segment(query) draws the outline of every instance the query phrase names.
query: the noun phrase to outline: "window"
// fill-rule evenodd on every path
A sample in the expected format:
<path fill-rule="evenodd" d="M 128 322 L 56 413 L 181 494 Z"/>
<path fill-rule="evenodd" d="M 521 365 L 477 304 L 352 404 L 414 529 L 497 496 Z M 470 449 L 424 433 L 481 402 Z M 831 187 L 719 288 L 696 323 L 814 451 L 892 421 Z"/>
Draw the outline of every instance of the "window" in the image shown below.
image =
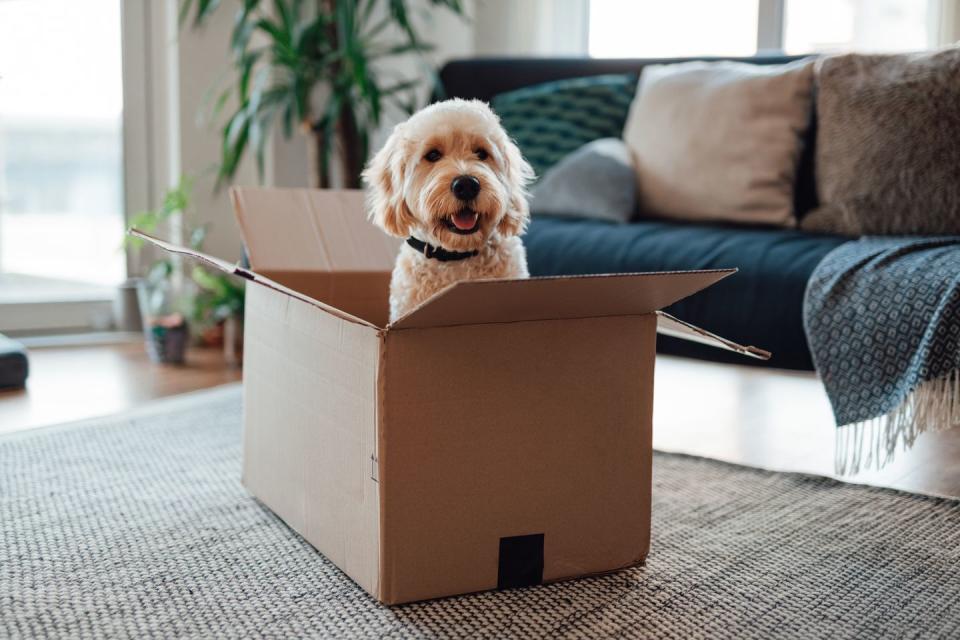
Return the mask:
<path fill-rule="evenodd" d="M 934 47 L 938 44 L 936 27 L 939 5 L 938 0 L 786 0 L 784 19 L 784 50 L 789 53 L 858 51 L 875 52 L 917 51 Z"/>
<path fill-rule="evenodd" d="M 588 50 L 593 57 L 676 57 L 709 55 L 726 56 L 750 56 L 761 50 L 781 50 L 790 54 L 851 51 L 890 52 L 928 49 L 939 45 L 941 12 L 949 0 L 725 0 L 721 2 L 714 0 L 590 0 Z"/>
<path fill-rule="evenodd" d="M 125 275 L 125 258 L 120 248 L 123 230 L 122 85 L 120 0 L 0 0 L 0 304 L 109 299 Z"/>
<path fill-rule="evenodd" d="M 590 0 L 588 51 L 593 57 L 663 57 L 707 55 L 752 55 L 757 47 L 758 0 L 674 0 L 667 2 L 656 0 Z"/>

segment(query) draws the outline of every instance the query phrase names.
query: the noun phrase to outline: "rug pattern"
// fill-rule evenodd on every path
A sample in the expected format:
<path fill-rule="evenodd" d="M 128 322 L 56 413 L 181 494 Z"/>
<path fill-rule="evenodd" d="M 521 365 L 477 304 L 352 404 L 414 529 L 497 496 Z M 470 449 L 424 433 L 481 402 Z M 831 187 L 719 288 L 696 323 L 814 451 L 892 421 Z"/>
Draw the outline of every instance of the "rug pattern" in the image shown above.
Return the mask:
<path fill-rule="evenodd" d="M 960 502 L 843 484 L 824 478 L 763 472 L 703 459 L 655 454 L 653 544 L 647 565 L 607 576 L 505 592 L 491 592 L 392 608 L 378 604 L 245 492 L 240 483 L 240 393 L 234 386 L 194 396 L 193 400 L 154 414 L 111 418 L 77 428 L 58 428 L 0 438 L 0 637 L 162 637 L 509 638 L 532 637 L 611 638 L 946 638 L 960 635 Z"/>

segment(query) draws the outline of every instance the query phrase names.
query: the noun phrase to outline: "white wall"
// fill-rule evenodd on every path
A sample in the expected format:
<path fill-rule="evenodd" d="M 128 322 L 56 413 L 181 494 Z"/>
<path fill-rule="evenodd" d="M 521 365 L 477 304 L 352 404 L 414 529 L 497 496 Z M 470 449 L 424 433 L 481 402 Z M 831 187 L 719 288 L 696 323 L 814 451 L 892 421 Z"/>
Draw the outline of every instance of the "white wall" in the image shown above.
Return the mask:
<path fill-rule="evenodd" d="M 217 94 L 213 87 L 223 86 L 224 74 L 231 72 L 230 59 L 227 52 L 233 23 L 234 13 L 228 5 L 215 12 L 212 18 L 199 28 L 184 27 L 173 42 L 177 49 L 179 105 L 179 134 L 175 143 L 179 146 L 180 173 L 195 177 L 193 192 L 193 213 L 198 223 L 209 223 L 205 251 L 213 255 L 231 260 L 240 258 L 242 240 L 235 222 L 226 186 L 215 193 L 216 171 L 221 155 L 221 130 L 224 115 L 231 113 L 231 103 L 226 104 L 221 119 L 215 122 L 209 121 L 210 107 Z M 257 177 L 254 162 L 248 156 L 238 169 L 234 182 L 238 184 L 257 184 Z"/>

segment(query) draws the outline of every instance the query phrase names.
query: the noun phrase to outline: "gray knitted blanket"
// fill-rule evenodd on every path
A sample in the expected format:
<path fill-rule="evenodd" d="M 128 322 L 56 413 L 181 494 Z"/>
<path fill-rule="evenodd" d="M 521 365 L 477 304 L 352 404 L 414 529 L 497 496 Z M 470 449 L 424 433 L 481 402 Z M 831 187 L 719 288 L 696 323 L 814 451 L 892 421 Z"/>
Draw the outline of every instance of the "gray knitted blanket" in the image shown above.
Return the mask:
<path fill-rule="evenodd" d="M 804 323 L 813 359 L 831 402 L 837 425 L 837 471 L 842 474 L 888 463 L 899 446 L 910 447 L 921 432 L 951 427 L 960 423 L 960 237 L 867 237 L 840 245 L 820 262 L 808 283 L 804 304 Z"/>

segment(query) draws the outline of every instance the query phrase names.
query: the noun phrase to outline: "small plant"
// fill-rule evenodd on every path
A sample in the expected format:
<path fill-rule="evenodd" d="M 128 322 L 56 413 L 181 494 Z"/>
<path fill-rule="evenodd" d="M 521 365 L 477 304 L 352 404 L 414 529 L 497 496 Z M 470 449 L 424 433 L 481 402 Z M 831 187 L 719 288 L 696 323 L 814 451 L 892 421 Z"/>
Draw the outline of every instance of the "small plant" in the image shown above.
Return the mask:
<path fill-rule="evenodd" d="M 194 295 L 191 318 L 200 329 L 218 326 L 223 322 L 233 318 L 242 318 L 244 306 L 244 288 L 241 282 L 223 273 L 212 271 L 196 264 L 191 271 L 191 277 L 198 289 Z"/>
<path fill-rule="evenodd" d="M 193 265 L 188 273 L 182 273 L 182 261 L 167 254 L 149 267 L 139 294 L 146 327 L 172 327 L 189 320 L 194 336 L 209 340 L 210 331 L 228 319 L 242 318 L 244 302 L 244 286 L 226 274 L 211 270 L 199 265 Z M 140 212 L 131 218 L 130 227 L 152 234 L 165 224 L 175 220 L 188 236 L 188 247 L 202 252 L 209 225 L 192 226 L 188 215 L 194 179 L 184 176 L 177 185 L 168 191 L 158 209 Z M 134 236 L 126 236 L 125 245 L 132 250 L 139 250 L 145 241 Z"/>

